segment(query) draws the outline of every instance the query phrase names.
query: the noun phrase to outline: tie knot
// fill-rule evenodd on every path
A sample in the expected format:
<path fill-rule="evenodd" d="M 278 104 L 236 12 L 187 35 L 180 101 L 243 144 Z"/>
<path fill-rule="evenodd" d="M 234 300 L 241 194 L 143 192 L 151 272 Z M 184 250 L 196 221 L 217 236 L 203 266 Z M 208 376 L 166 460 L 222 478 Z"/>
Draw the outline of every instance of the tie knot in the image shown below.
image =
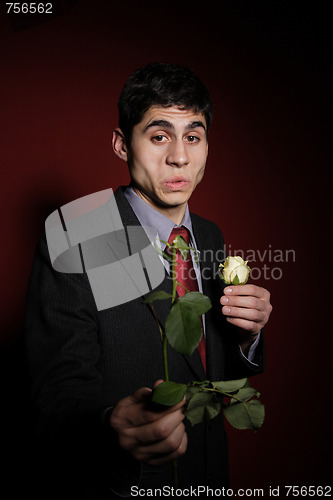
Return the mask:
<path fill-rule="evenodd" d="M 190 237 L 188 230 L 185 227 L 181 226 L 183 227 L 175 228 L 173 229 L 170 235 L 168 242 L 170 244 L 172 244 L 176 236 L 179 235 L 183 237 L 188 245 L 189 245 L 189 241 Z"/>

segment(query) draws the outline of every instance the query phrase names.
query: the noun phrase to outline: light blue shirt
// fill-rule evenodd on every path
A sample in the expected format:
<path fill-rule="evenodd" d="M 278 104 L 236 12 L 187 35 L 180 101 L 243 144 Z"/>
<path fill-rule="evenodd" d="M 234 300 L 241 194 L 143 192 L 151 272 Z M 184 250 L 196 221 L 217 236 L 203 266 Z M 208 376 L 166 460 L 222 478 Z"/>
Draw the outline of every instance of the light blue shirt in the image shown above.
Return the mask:
<path fill-rule="evenodd" d="M 153 243 L 156 237 L 156 230 L 158 233 L 158 238 L 161 240 L 168 241 L 171 233 L 174 228 L 183 226 L 189 231 L 190 237 L 190 244 L 188 245 L 197 249 L 196 242 L 193 233 L 192 223 L 188 206 L 187 204 L 186 206 L 184 217 L 179 226 L 178 226 L 171 220 L 156 210 L 136 194 L 132 187 L 128 186 L 125 190 L 124 193 L 126 197 L 141 225 L 145 230 L 149 239 Z M 193 264 L 197 279 L 199 291 L 202 293 L 202 282 L 199 263 L 193 258 L 193 251 L 191 251 Z M 256 347 L 258 345 L 260 335 L 258 335 L 257 339 L 251 346 L 247 357 L 246 358 L 240 348 L 241 355 L 254 365 L 257 366 L 253 361 Z M 169 272 L 169 262 L 163 259 L 163 263 L 167 271 Z M 205 319 L 203 314 L 203 329 L 205 335 Z M 166 244 L 161 242 L 161 247 L 163 251 Z M 149 232 L 149 228 L 154 228 L 154 233 Z"/>

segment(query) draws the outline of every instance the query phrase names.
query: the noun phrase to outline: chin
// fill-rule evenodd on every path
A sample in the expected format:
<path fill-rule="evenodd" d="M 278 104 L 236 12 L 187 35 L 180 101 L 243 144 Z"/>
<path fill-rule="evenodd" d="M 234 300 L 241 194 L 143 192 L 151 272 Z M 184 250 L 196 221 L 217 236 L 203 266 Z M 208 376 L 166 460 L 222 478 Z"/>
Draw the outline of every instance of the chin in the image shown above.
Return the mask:
<path fill-rule="evenodd" d="M 185 195 L 184 193 L 171 193 L 164 197 L 164 199 L 166 204 L 171 206 L 175 206 L 182 205 L 186 203 L 190 197 L 189 195 Z"/>
<path fill-rule="evenodd" d="M 177 198 L 170 199 L 166 202 L 166 206 L 173 207 L 181 207 L 179 206 L 184 205 L 188 202 L 188 198 L 186 197 L 187 198 L 175 199 Z"/>

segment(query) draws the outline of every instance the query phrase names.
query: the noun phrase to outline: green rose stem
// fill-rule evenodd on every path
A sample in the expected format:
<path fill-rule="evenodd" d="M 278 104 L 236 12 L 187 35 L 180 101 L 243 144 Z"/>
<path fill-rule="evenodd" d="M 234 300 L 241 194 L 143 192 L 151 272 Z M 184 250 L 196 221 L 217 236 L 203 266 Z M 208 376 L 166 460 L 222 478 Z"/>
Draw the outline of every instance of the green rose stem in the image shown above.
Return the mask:
<path fill-rule="evenodd" d="M 177 285 L 175 273 L 175 262 L 177 249 L 174 247 L 172 247 L 171 254 L 171 269 L 170 269 L 172 281 L 172 293 L 171 306 L 175 302 L 176 298 L 176 291 Z M 164 370 L 166 381 L 169 381 L 168 375 L 167 352 L 167 339 L 164 334 L 163 343 L 163 354 Z M 178 487 L 178 464 L 176 459 L 172 461 L 173 468 L 173 472 L 174 486 L 176 490 Z"/>
<path fill-rule="evenodd" d="M 168 362 L 167 359 L 167 345 L 168 343 L 167 338 L 158 319 L 152 304 L 149 304 L 152 311 L 155 319 L 158 325 L 162 341 L 163 349 L 163 358 L 164 376 L 165 382 L 169 382 Z M 172 295 L 171 306 L 175 302 L 176 298 L 176 294 L 177 282 L 175 278 L 175 258 L 177 249 L 173 246 L 171 249 L 171 271 L 170 269 L 172 280 Z"/>
<path fill-rule="evenodd" d="M 155 319 L 158 325 L 162 341 L 163 351 L 163 358 L 164 378 L 166 382 L 169 382 L 169 376 L 167 354 L 167 347 L 168 343 L 167 338 L 157 317 L 154 308 L 152 304 L 149 304 L 152 311 Z M 177 281 L 175 275 L 175 262 L 177 247 L 171 247 L 171 262 L 170 271 L 172 279 L 172 292 L 171 305 L 175 302 L 176 298 Z M 178 466 L 176 458 L 172 463 L 173 467 L 173 471 L 174 487 L 176 490 L 178 487 Z"/>
<path fill-rule="evenodd" d="M 166 382 L 169 382 L 168 364 L 167 359 L 167 339 L 157 318 L 154 308 L 152 304 L 149 304 L 155 318 L 157 322 L 163 343 L 163 357 L 164 377 Z M 174 488 L 177 489 L 178 487 L 178 469 L 177 460 L 173 460 L 173 468 Z"/>
<path fill-rule="evenodd" d="M 167 359 L 167 339 L 160 323 L 156 315 L 154 308 L 152 304 L 148 304 L 151 309 L 158 326 L 161 337 L 163 349 L 163 357 L 164 377 L 165 381 L 169 381 L 169 377 Z"/>

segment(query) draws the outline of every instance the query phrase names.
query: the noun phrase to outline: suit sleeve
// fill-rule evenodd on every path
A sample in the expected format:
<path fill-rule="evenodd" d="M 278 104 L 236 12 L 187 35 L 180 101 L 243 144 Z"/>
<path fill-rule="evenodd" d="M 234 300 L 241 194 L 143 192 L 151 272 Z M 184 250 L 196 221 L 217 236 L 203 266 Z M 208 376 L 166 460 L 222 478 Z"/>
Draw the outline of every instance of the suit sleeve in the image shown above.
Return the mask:
<path fill-rule="evenodd" d="M 33 469 L 39 467 L 38 480 L 41 497 L 60 498 L 64 487 L 72 498 L 95 498 L 95 490 L 108 491 L 110 487 L 117 484 L 126 471 L 126 478 L 135 483 L 140 474 L 140 465 L 120 450 L 116 434 L 102 417 L 107 409 L 117 401 L 106 401 L 103 395 L 103 373 L 99 370 L 100 348 L 98 334 L 98 314 L 86 275 L 59 273 L 51 267 L 45 237 L 40 240 L 34 261 L 27 294 L 25 326 L 27 358 L 31 380 L 31 404 L 32 420 L 35 428 L 37 456 L 41 458 Z M 52 483 L 52 495 L 49 487 Z"/>

